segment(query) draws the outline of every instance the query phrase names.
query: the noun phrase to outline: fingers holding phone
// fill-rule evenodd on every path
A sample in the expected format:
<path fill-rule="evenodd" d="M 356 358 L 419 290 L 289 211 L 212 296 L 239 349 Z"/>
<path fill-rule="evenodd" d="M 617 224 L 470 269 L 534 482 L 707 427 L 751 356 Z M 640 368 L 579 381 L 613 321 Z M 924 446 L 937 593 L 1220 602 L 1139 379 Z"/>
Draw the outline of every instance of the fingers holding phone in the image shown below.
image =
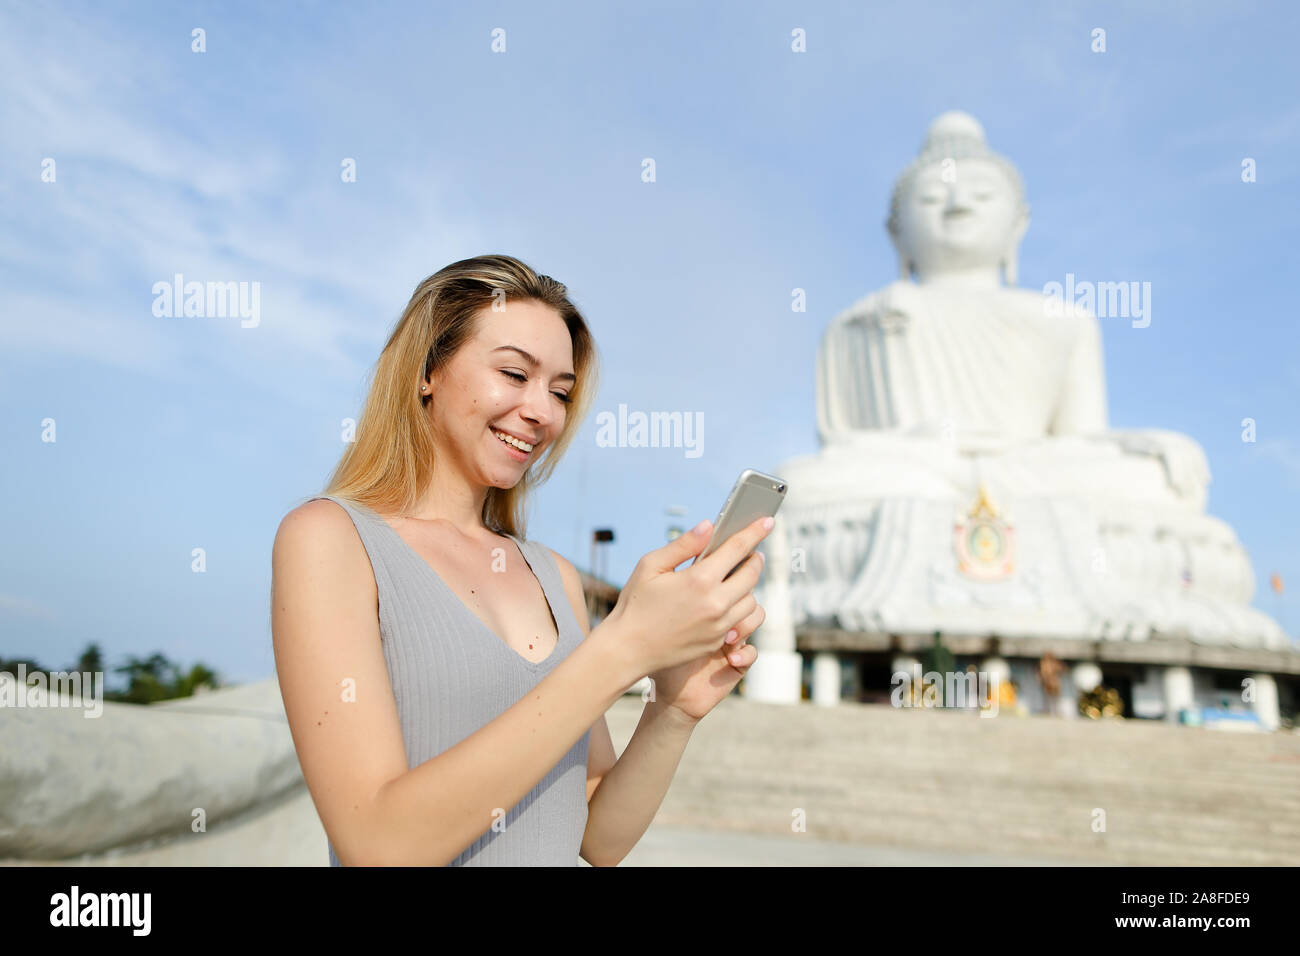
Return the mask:
<path fill-rule="evenodd" d="M 757 584 L 765 559 L 761 552 L 755 550 L 757 546 L 770 532 L 774 524 L 773 516 L 763 516 L 732 534 L 707 556 L 700 558 L 691 566 L 691 570 L 698 570 L 716 581 L 731 583 L 735 578 L 749 583 L 743 590 L 751 589 Z"/>
<path fill-rule="evenodd" d="M 693 530 L 639 560 L 607 621 L 623 629 L 624 648 L 648 672 L 717 652 L 732 629 L 737 632 L 732 644 L 739 645 L 762 622 L 764 614 L 753 593 L 761 574 L 765 557 L 754 549 L 769 534 L 787 486 L 783 480 L 748 469 L 741 474 L 719 514 L 706 545 Z M 679 573 L 673 569 L 694 554 L 691 565 Z M 728 650 L 749 657 L 754 653 L 737 646 Z"/>

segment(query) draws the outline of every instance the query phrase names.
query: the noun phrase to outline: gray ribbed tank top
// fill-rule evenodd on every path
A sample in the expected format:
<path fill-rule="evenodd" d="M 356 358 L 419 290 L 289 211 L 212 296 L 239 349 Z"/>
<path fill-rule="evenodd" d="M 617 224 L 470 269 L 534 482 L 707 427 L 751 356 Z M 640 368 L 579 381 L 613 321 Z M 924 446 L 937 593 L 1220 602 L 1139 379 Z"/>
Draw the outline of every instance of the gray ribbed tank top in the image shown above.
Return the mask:
<path fill-rule="evenodd" d="M 322 495 L 348 511 L 369 556 L 377 587 L 381 644 L 396 701 L 408 763 L 412 769 L 459 743 L 520 700 L 584 639 L 553 558 L 544 546 L 512 536 L 541 586 L 558 628 L 558 644 L 544 661 L 534 663 L 521 656 L 492 631 L 460 600 L 426 561 L 372 509 L 336 496 Z M 587 818 L 586 772 L 589 730 L 523 799 L 500 820 L 497 833 L 490 826 L 449 865 L 456 866 L 577 866 Z M 328 841 L 330 866 L 342 865 Z"/>

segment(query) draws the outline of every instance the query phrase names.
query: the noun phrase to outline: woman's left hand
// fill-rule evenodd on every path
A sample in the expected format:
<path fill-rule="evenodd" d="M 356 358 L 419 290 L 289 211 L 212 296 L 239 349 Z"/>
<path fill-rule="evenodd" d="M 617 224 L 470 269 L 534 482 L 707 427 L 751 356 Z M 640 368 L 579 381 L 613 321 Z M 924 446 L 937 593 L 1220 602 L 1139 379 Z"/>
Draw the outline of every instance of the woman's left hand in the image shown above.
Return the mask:
<path fill-rule="evenodd" d="M 714 653 L 651 674 L 653 700 L 661 706 L 671 706 L 689 720 L 697 722 L 732 692 L 757 657 L 757 649 L 745 642 L 765 619 L 765 610 L 757 604 L 753 611 L 733 629 L 738 633 L 731 643 L 725 643 Z"/>

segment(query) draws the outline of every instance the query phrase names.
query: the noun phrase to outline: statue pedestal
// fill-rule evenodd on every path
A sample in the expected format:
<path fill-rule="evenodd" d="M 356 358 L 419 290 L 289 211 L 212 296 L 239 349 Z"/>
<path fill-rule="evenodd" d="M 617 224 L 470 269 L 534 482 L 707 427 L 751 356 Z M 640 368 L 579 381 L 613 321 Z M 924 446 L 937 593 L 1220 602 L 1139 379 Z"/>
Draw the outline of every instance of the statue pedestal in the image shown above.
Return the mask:
<path fill-rule="evenodd" d="M 759 653 L 743 679 L 743 692 L 746 697 L 770 703 L 797 704 L 802 701 L 803 658 L 796 650 L 796 637 L 791 612 L 790 570 L 792 565 L 785 517 L 778 512 L 773 529 L 759 546 L 765 560 L 761 579 L 755 595 L 765 614 L 764 621 L 750 638 Z"/>
<path fill-rule="evenodd" d="M 832 652 L 823 651 L 814 653 L 811 698 L 814 703 L 820 706 L 836 706 L 841 702 L 842 680 L 842 670 L 839 656 Z"/>

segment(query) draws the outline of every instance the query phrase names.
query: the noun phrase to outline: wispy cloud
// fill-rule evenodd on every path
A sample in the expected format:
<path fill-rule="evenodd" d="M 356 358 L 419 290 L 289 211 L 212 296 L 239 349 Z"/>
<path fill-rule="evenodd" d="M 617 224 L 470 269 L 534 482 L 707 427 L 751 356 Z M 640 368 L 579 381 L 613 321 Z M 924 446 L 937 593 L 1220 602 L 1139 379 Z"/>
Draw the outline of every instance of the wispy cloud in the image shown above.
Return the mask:
<path fill-rule="evenodd" d="M 1263 439 L 1255 444 L 1257 454 L 1278 464 L 1293 486 L 1300 489 L 1300 442 L 1290 438 Z"/>
<path fill-rule="evenodd" d="M 7 613 L 27 617 L 50 621 L 56 620 L 58 616 L 54 611 L 36 602 L 6 594 L 0 594 L 0 613 Z"/>
<path fill-rule="evenodd" d="M 348 363 L 344 339 L 370 337 L 393 320 L 416 281 L 443 263 L 482 247 L 476 226 L 449 217 L 442 201 L 450 187 L 400 171 L 374 180 L 363 203 L 347 204 L 339 172 L 342 156 L 291 154 L 292 140 L 271 139 L 224 124 L 187 124 L 158 105 L 160 85 L 180 80 L 125 40 L 119 44 L 50 6 L 44 30 L 0 30 L 0 57 L 8 64 L 4 118 L 8 141 L 32 144 L 34 151 L 9 155 L 10 211 L 19 228 L 0 239 L 0 267 L 7 271 L 9 321 L 0 325 L 0 347 L 87 357 L 168 378 L 183 358 L 261 378 L 272 391 L 297 367 L 312 374 Z M 195 319 L 158 319 L 151 312 L 153 282 L 169 281 L 176 272 L 199 281 L 258 281 L 262 288 L 264 321 L 242 334 L 259 336 L 260 368 L 241 339 L 198 333 Z M 41 160 L 48 156 L 56 162 L 56 182 L 41 183 Z M 93 72 L 68 65 L 96 61 Z"/>

